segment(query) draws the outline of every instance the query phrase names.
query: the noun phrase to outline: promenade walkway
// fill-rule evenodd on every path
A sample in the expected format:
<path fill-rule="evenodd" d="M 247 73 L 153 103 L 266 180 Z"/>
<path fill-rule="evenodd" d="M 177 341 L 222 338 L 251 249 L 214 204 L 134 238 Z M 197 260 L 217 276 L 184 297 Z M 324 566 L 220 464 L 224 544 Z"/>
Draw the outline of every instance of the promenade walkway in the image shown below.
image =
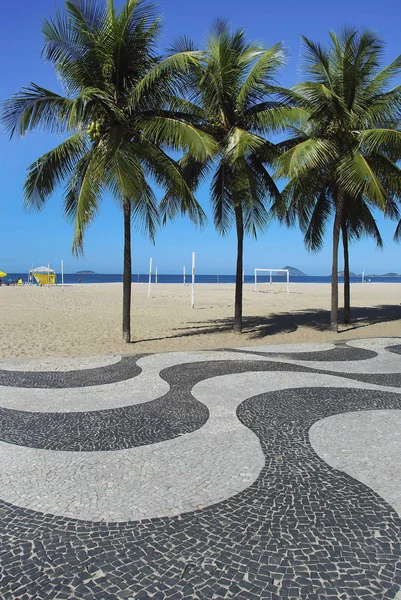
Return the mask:
<path fill-rule="evenodd" d="M 57 599 L 76 600 L 211 600 L 216 599 L 387 600 L 401 597 L 401 338 L 377 338 L 332 344 L 263 346 L 209 352 L 32 360 L 0 361 L 0 598 L 7 600 Z"/>

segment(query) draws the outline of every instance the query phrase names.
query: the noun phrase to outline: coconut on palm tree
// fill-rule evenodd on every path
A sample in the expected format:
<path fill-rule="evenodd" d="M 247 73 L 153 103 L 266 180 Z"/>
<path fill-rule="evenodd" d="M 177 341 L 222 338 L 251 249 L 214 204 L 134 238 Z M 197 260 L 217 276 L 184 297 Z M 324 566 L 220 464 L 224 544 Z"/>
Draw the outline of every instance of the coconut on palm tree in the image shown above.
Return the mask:
<path fill-rule="evenodd" d="M 43 31 L 45 42 L 43 53 L 45 59 L 52 63 L 64 89 L 65 95 L 55 93 L 32 83 L 3 103 L 2 118 L 4 128 L 12 135 L 23 135 L 35 128 L 68 136 L 57 147 L 40 157 L 29 168 L 24 188 L 25 201 L 28 206 L 40 209 L 60 184 L 64 184 L 64 209 L 66 216 L 74 221 L 73 253 L 82 253 L 84 233 L 99 211 L 101 198 L 106 192 L 111 194 L 122 208 L 124 223 L 123 326 L 123 340 L 128 343 L 131 338 L 130 316 L 131 296 L 131 220 L 138 222 L 153 240 L 159 218 L 157 200 L 150 184 L 150 177 L 165 189 L 195 221 L 202 221 L 204 214 L 184 179 L 176 162 L 165 151 L 169 149 L 183 149 L 198 160 L 206 160 L 214 151 L 214 141 L 210 136 L 196 129 L 180 117 L 175 105 L 176 75 L 194 59 L 194 53 L 185 52 L 161 59 L 155 50 L 160 28 L 160 20 L 151 6 L 142 0 L 127 0 L 118 12 L 112 0 L 97 3 L 92 0 L 68 0 L 65 4 L 65 14 L 44 22 Z M 159 110 L 163 107 L 169 110 L 163 116 Z"/>
<path fill-rule="evenodd" d="M 332 289 L 331 294 L 331 326 L 335 332 L 338 328 L 338 247 L 341 231 L 345 244 L 345 250 L 348 257 L 348 236 L 354 233 L 347 219 L 354 214 L 362 222 L 366 216 L 365 229 L 372 228 L 372 209 L 379 209 L 392 218 L 397 216 L 396 201 L 401 200 L 401 171 L 396 163 L 401 156 L 401 133 L 398 128 L 401 105 L 401 86 L 389 87 L 390 80 L 401 71 L 401 56 L 383 69 L 381 65 L 384 45 L 371 31 L 343 30 L 341 35 L 330 34 L 330 45 L 326 48 L 303 37 L 306 62 L 304 70 L 310 79 L 293 87 L 293 101 L 297 106 L 287 111 L 287 120 L 293 136 L 283 144 L 284 152 L 280 157 L 277 175 L 289 179 L 283 195 L 287 200 L 291 215 L 298 216 L 301 227 L 308 231 L 310 219 L 323 222 L 331 215 L 333 219 Z M 314 235 L 322 235 L 321 225 L 313 226 Z"/>
<path fill-rule="evenodd" d="M 217 147 L 216 152 L 204 160 L 196 160 L 186 154 L 180 162 L 183 174 L 192 188 L 196 187 L 201 179 L 211 174 L 211 201 L 216 230 L 225 236 L 233 225 L 236 229 L 237 243 L 234 333 L 242 333 L 243 250 L 244 234 L 251 234 L 256 238 L 258 232 L 265 229 L 269 219 L 268 208 L 271 200 L 276 200 L 280 192 L 266 168 L 276 156 L 276 147 L 265 136 L 281 126 L 281 90 L 275 86 L 275 77 L 285 58 L 282 43 L 267 49 L 261 44 L 247 42 L 243 31 L 231 31 L 226 22 L 219 20 L 214 25 L 205 47 L 197 62 L 193 61 L 183 80 L 191 115 L 197 126 L 213 138 Z M 165 214 L 173 214 L 178 209 L 174 200 L 167 195 L 164 202 Z M 192 44 L 185 40 L 175 45 L 174 52 L 193 50 Z"/>

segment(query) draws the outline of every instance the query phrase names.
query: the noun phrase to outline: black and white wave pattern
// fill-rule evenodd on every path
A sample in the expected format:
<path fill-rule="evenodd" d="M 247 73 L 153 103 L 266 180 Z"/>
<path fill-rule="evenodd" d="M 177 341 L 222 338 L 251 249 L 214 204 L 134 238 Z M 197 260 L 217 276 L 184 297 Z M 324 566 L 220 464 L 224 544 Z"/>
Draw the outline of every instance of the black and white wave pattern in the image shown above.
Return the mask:
<path fill-rule="evenodd" d="M 397 489 L 397 432 L 393 429 L 401 412 L 401 345 L 396 338 L 358 341 L 327 346 L 262 347 L 191 354 L 176 353 L 114 359 L 100 367 L 63 370 L 61 358 L 58 371 L 35 369 L 35 361 L 22 372 L 12 362 L 0 364 L 0 527 L 3 542 L 0 551 L 0 597 L 6 600 L 50 599 L 203 599 L 221 598 L 252 599 L 395 599 L 401 586 L 401 523 Z M 351 425 L 347 432 L 356 449 L 363 440 L 357 418 L 374 420 L 375 410 L 381 430 L 377 441 L 388 451 L 383 465 L 372 452 L 365 467 L 342 448 L 333 448 L 333 427 Z M 342 451 L 341 471 L 336 456 Z"/>

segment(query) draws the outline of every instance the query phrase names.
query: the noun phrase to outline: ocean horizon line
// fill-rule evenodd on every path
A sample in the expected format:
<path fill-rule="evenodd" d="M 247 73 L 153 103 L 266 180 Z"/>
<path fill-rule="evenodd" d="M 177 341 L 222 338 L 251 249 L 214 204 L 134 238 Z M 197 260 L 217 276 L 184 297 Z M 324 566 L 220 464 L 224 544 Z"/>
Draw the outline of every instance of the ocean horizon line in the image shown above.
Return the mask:
<path fill-rule="evenodd" d="M 122 274 L 108 273 L 64 273 L 64 284 L 122 283 Z M 356 275 L 352 274 L 350 278 L 351 283 L 401 283 L 401 275 L 375 275 L 365 274 L 363 282 L 362 275 Z M 235 275 L 214 273 L 210 274 L 199 274 L 195 273 L 195 282 L 199 284 L 231 284 L 235 283 Z M 331 283 L 331 275 L 290 275 L 290 284 L 303 283 Z M 183 274 L 158 273 L 156 282 L 156 274 L 152 272 L 151 279 L 152 284 L 184 284 L 184 279 Z M 8 274 L 3 279 L 3 283 L 9 283 L 22 278 L 23 283 L 28 283 L 28 276 L 27 272 L 14 272 Z M 149 283 L 149 273 L 132 273 L 131 278 L 132 283 Z M 272 280 L 273 284 L 283 284 L 287 281 L 285 275 L 273 275 Z M 258 283 L 263 284 L 270 284 L 270 277 L 267 273 L 266 275 L 258 275 Z M 250 284 L 254 283 L 254 274 L 245 274 L 244 279 L 244 284 Z M 187 273 L 185 279 L 185 283 L 189 283 L 193 280 L 191 273 Z M 61 273 L 57 272 L 57 283 L 61 284 L 62 280 Z M 343 283 L 343 276 L 339 274 L 339 283 Z"/>

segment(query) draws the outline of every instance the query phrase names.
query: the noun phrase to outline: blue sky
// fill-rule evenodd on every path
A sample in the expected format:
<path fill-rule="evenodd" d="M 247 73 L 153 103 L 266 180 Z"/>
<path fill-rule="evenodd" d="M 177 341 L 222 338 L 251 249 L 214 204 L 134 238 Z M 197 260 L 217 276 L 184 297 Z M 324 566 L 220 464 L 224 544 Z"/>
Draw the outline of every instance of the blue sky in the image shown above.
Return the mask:
<path fill-rule="evenodd" d="M 289 62 L 281 74 L 280 83 L 290 87 L 300 79 L 299 65 L 300 35 L 305 35 L 317 41 L 326 42 L 329 29 L 339 30 L 344 25 L 373 28 L 387 43 L 385 62 L 389 62 L 401 53 L 399 30 L 401 19 L 401 4 L 396 0 L 289 0 L 281 2 L 265 0 L 159 0 L 158 4 L 164 20 L 164 30 L 159 47 L 164 50 L 174 38 L 184 33 L 201 45 L 213 20 L 218 17 L 226 17 L 235 28 L 244 28 L 249 38 L 263 41 L 268 46 L 283 40 L 289 53 Z M 72 226 L 63 219 L 61 207 L 61 191 L 56 192 L 42 213 L 27 212 L 23 207 L 22 188 L 27 166 L 59 141 L 56 136 L 35 132 L 22 139 L 8 140 L 6 136 L 0 136 L 0 198 L 1 208 L 0 269 L 10 272 L 26 271 L 33 261 L 35 266 L 49 262 L 56 267 L 63 257 L 67 273 L 85 269 L 106 273 L 120 273 L 122 269 L 122 215 L 112 199 L 105 198 L 99 215 L 87 234 L 85 244 L 85 257 L 79 260 L 71 257 Z M 54 0 L 22 0 L 3 5 L 0 23 L 0 99 L 4 99 L 31 81 L 58 92 L 59 86 L 50 65 L 43 62 L 40 55 L 42 46 L 41 22 L 44 17 L 51 17 L 62 3 Z M 133 272 L 146 272 L 150 255 L 161 273 L 180 273 L 184 264 L 190 267 L 191 251 L 197 251 L 197 273 L 235 273 L 236 241 L 234 231 L 224 239 L 215 233 L 212 220 L 201 230 L 197 229 L 186 219 L 178 219 L 159 231 L 155 247 L 134 229 L 133 242 Z M 318 254 L 310 254 L 303 247 L 302 236 L 297 229 L 288 229 L 273 222 L 257 242 L 247 238 L 245 245 L 244 265 L 247 273 L 251 273 L 254 267 L 282 267 L 288 264 L 296 267 L 311 275 L 329 274 L 331 262 L 331 244 L 328 236 L 323 250 Z M 372 240 L 364 240 L 351 246 L 351 270 L 360 273 L 365 266 L 369 272 L 401 271 L 401 247 L 392 241 L 395 224 L 376 216 L 385 241 L 385 250 L 377 250 Z M 208 189 L 205 185 L 196 195 L 208 214 Z"/>

